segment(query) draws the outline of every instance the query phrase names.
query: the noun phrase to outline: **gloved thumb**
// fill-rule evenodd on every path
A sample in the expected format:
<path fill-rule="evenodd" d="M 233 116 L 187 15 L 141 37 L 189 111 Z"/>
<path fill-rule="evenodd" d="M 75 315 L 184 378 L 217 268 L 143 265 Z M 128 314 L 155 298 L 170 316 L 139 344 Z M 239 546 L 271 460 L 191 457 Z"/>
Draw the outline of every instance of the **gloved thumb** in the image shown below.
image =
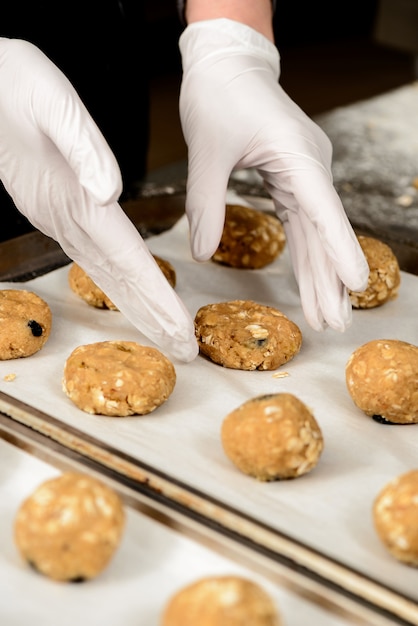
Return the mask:
<path fill-rule="evenodd" d="M 228 173 L 232 170 L 218 163 L 212 163 L 212 159 L 205 154 L 200 153 L 189 159 L 189 166 L 186 203 L 186 214 L 189 222 L 191 250 L 193 258 L 198 261 L 206 261 L 212 257 L 218 246 L 223 232 L 225 216 L 227 187 L 229 178 Z"/>

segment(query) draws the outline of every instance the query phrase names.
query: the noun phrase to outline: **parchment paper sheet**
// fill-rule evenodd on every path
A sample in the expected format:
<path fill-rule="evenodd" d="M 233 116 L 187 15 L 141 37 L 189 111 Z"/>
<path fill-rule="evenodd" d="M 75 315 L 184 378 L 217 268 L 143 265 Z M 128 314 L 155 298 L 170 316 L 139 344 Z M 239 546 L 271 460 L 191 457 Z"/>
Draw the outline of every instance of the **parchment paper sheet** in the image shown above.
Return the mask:
<path fill-rule="evenodd" d="M 54 467 L 0 439 L 0 623 L 4 626 L 117 626 L 159 626 L 163 608 L 171 596 L 184 586 L 204 576 L 232 574 L 244 576 L 258 583 L 270 594 L 287 626 L 304 626 L 309 623 L 324 626 L 348 626 L 352 622 L 339 615 L 332 614 L 288 590 L 279 586 L 137 511 L 126 507 L 127 521 L 121 544 L 107 568 L 93 580 L 77 584 L 55 582 L 35 572 L 22 560 L 13 540 L 13 526 L 15 515 L 22 501 L 42 482 L 60 473 Z"/>
<path fill-rule="evenodd" d="M 273 372 L 247 372 L 224 369 L 199 357 L 191 364 L 176 363 L 177 381 L 173 394 L 165 404 L 149 415 L 120 418 L 87 415 L 75 407 L 62 391 L 61 380 L 65 359 L 77 345 L 103 340 L 120 339 L 150 343 L 116 312 L 96 310 L 77 297 L 67 285 L 68 266 L 24 284 L 2 283 L 1 287 L 32 289 L 48 302 L 53 312 L 53 330 L 45 347 L 33 357 L 0 363 L 0 390 L 33 406 L 80 430 L 197 488 L 385 584 L 418 600 L 417 571 L 397 562 L 384 550 L 373 529 L 371 513 L 372 502 L 379 491 L 392 478 L 418 466 L 418 425 L 390 426 L 377 423 L 356 408 L 348 394 L 345 383 L 345 365 L 352 351 L 371 339 L 394 338 L 418 344 L 418 277 L 403 273 L 399 297 L 379 308 L 353 312 L 353 326 L 343 334 L 330 330 L 319 334 L 308 327 L 302 313 L 297 289 L 286 250 L 269 268 L 253 271 L 236 270 L 211 263 L 199 264 L 191 260 L 186 220 L 182 218 L 170 231 L 147 240 L 151 251 L 171 261 L 177 272 L 177 291 L 193 317 L 200 305 L 234 298 L 251 299 L 276 307 L 298 324 L 303 334 L 303 345 L 299 354 L 279 370 L 289 375 L 278 379 Z M 220 439 L 220 428 L 225 415 L 248 399 L 257 395 L 282 391 L 294 393 L 311 408 L 323 432 L 325 447 L 317 467 L 310 473 L 294 480 L 262 483 L 240 473 L 224 455 Z M 4 376 L 16 373 L 15 381 L 5 382 Z"/>

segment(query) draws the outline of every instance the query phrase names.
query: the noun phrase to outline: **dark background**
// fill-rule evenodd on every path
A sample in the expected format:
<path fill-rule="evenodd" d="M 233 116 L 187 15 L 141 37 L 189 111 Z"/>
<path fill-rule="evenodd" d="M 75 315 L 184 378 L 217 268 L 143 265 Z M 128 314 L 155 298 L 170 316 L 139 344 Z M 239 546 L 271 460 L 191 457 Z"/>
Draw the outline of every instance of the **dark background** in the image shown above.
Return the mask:
<path fill-rule="evenodd" d="M 124 200 L 134 193 L 138 182 L 157 169 L 186 158 L 187 154 L 178 117 L 178 96 L 181 79 L 181 62 L 177 41 L 183 29 L 177 14 L 175 0 L 49 0 L 13 0 L 0 10 L 0 36 L 26 38 L 40 47 L 72 81 L 117 156 L 124 178 Z M 274 23 L 276 41 L 281 57 L 281 84 L 293 99 L 311 116 L 393 89 L 414 79 L 414 55 L 376 41 L 375 28 L 380 0 L 352 0 L 346 5 L 330 0 L 315 3 L 310 0 L 278 0 Z M 32 229 L 4 192 L 0 197 L 3 225 L 0 231 L 0 242 Z"/>

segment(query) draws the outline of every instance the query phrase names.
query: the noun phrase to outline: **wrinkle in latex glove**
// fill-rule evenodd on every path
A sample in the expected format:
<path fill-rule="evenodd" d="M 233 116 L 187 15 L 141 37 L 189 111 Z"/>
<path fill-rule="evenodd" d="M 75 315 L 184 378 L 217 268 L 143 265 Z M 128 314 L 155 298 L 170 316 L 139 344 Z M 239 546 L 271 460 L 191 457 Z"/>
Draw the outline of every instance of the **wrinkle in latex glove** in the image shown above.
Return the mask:
<path fill-rule="evenodd" d="M 331 167 L 332 147 L 324 132 L 291 100 L 278 83 L 280 64 L 278 52 L 273 44 L 254 30 L 238 22 L 222 19 L 194 23 L 186 28 L 179 41 L 184 70 L 180 96 L 180 116 L 189 154 L 186 211 L 190 226 L 192 254 L 197 261 L 211 258 L 219 243 L 224 222 L 226 190 L 233 169 L 254 168 L 260 173 L 275 204 L 277 215 L 283 222 L 291 250 L 291 258 L 306 319 L 313 328 L 320 330 L 328 325 L 342 331 L 352 322 L 347 289 L 360 290 L 366 288 L 369 269 L 363 253 L 332 183 Z"/>
<path fill-rule="evenodd" d="M 121 191 L 121 175 L 114 156 L 72 86 L 57 68 L 34 46 L 26 42 L 2 38 L 0 42 L 0 178 L 18 208 L 35 227 L 58 242 L 66 254 L 83 268 L 136 328 L 163 350 L 184 361 L 191 361 L 198 353 L 193 321 L 182 303 L 161 272 L 138 232 L 116 201 Z"/>

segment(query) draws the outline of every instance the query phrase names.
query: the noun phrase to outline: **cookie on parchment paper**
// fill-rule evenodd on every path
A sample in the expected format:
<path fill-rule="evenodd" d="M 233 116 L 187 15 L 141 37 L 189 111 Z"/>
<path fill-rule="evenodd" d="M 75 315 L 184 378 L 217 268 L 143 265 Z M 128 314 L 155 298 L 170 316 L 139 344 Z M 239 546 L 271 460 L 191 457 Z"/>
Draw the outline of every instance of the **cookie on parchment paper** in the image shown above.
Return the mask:
<path fill-rule="evenodd" d="M 65 363 L 62 384 L 64 392 L 78 408 L 88 413 L 117 417 L 148 414 L 165 402 L 173 391 L 176 381 L 176 371 L 171 361 L 156 348 L 146 346 L 130 341 L 104 341 L 79 346 L 70 354 Z"/>
<path fill-rule="evenodd" d="M 365 414 L 385 423 L 407 424 L 418 423 L 418 347 L 410 343 L 393 339 L 378 339 L 365 343 L 352 353 L 346 365 L 345 372 L 347 389 L 353 401 Z"/>
<path fill-rule="evenodd" d="M 22 503 L 17 512 L 14 523 L 14 537 L 16 546 L 26 562 L 40 573 L 54 580 L 78 582 L 94 578 L 106 568 L 118 547 L 123 534 L 125 523 L 125 514 L 122 502 L 117 493 L 100 481 L 86 474 L 75 472 L 66 472 L 60 476 L 44 481 Z"/>
<path fill-rule="evenodd" d="M 168 602 L 162 614 L 161 626 L 282 626 L 282 620 L 278 610 L 269 594 L 257 582 L 235 575 L 224 575 L 222 576 L 209 576 L 198 580 L 180 589 Z"/>
<path fill-rule="evenodd" d="M 68 281 L 71 289 L 75 293 L 91 306 L 102 309 L 107 309 L 117 311 L 118 309 L 115 305 L 78 264 L 72 262 L 68 274 Z M 154 258 L 170 285 L 175 289 L 176 283 L 176 273 L 172 264 L 167 260 L 153 254 Z"/>
<path fill-rule="evenodd" d="M 316 466 L 323 451 L 324 443 L 322 432 L 313 414 L 304 403 L 292 394 L 286 393 L 278 393 L 255 397 L 245 402 L 226 416 L 223 421 L 221 431 L 221 440 L 225 453 L 235 466 L 244 473 L 262 481 L 271 481 L 298 477 L 309 472 Z"/>
<path fill-rule="evenodd" d="M 2 289 L 0 293 L 0 360 L 14 359 L 31 356 L 42 348 L 48 339 L 51 331 L 52 323 L 52 315 L 49 305 L 33 291 L 14 289 Z"/>
<path fill-rule="evenodd" d="M 204 305 L 198 310 L 195 316 L 195 332 L 201 354 L 218 364 L 228 368 L 247 370 L 273 370 L 292 359 L 300 350 L 302 343 L 302 334 L 298 326 L 281 312 L 273 307 L 260 304 L 250 300 L 235 300 Z"/>
<path fill-rule="evenodd" d="M 401 281 L 400 267 L 397 258 L 393 252 L 389 245 L 373 237 L 359 235 L 358 240 L 368 263 L 370 272 L 366 289 L 362 292 L 348 291 L 353 308 L 360 309 L 366 309 L 381 306 L 387 302 L 397 297 Z"/>
<path fill-rule="evenodd" d="M 414 567 L 418 567 L 418 470 L 414 469 L 398 476 L 384 486 L 375 499 L 372 508 L 372 513 L 375 530 L 386 549 L 399 561 Z"/>
<path fill-rule="evenodd" d="M 219 245 L 212 258 L 213 261 L 235 268 L 250 269 L 260 269 L 273 262 L 282 252 L 285 246 L 286 240 L 284 229 L 282 224 L 276 216 L 246 206 L 227 204 L 226 209 L 225 221 L 222 235 Z"/>

